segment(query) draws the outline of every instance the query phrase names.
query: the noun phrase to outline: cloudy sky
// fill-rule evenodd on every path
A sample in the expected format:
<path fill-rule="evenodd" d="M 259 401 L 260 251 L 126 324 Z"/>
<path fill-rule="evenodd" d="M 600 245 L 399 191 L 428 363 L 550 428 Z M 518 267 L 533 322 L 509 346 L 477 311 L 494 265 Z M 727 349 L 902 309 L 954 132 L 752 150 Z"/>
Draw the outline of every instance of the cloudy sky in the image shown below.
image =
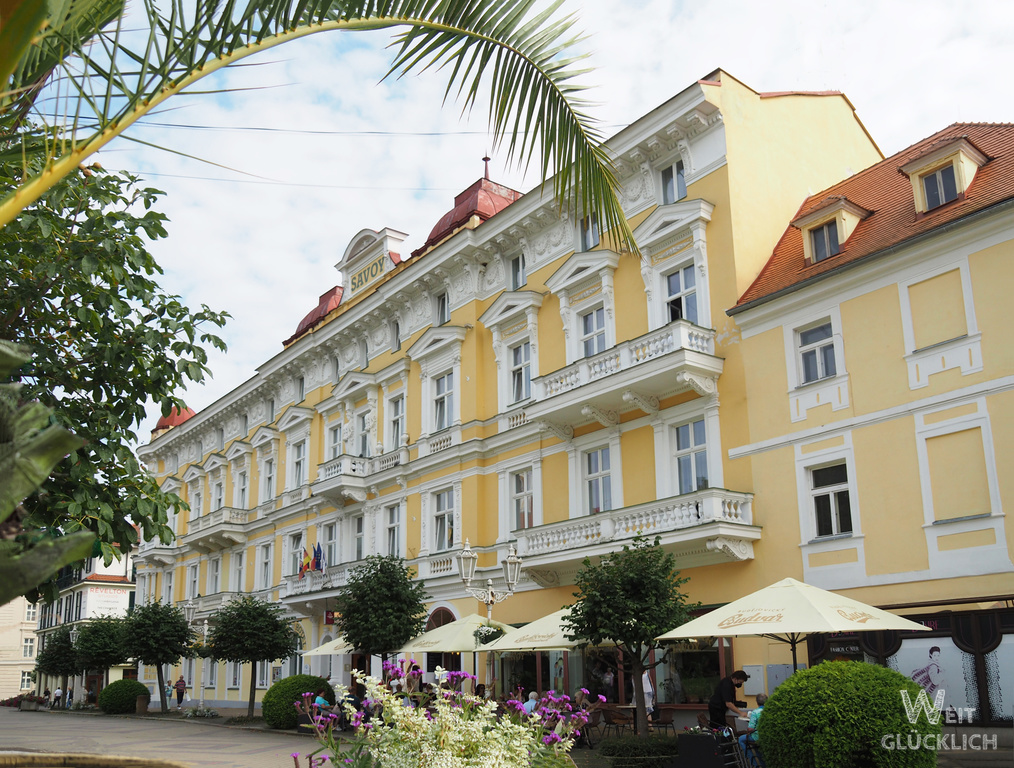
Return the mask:
<path fill-rule="evenodd" d="M 254 374 L 257 366 L 278 352 L 299 321 L 340 278 L 333 267 L 354 235 L 363 228 L 390 227 L 408 233 L 408 251 L 418 247 L 458 193 L 482 174 L 482 156 L 491 148 L 482 108 L 464 117 L 459 103 L 443 103 L 444 80 L 438 72 L 380 82 L 391 61 L 385 33 L 329 33 L 279 47 L 197 87 L 230 89 L 227 94 L 182 96 L 129 134 L 175 152 L 159 151 L 119 139 L 98 157 L 105 166 L 133 171 L 167 193 L 160 206 L 170 217 L 170 237 L 152 248 L 166 273 L 161 284 L 194 307 L 205 303 L 234 317 L 224 332 L 230 352 L 211 356 L 214 379 L 185 393 L 190 406 L 200 411 Z M 878 2 L 729 2 L 665 0 L 569 0 L 595 71 L 585 78 L 605 135 L 611 135 L 719 66 L 758 91 L 837 90 L 845 93 L 886 156 L 955 121 L 1014 121 L 1014 47 L 1014 4 L 1005 1 L 885 0 Z M 494 151 L 490 176 L 523 192 L 539 180 L 510 167 Z M 145 437 L 156 419 L 155 409 L 138 434 Z"/>

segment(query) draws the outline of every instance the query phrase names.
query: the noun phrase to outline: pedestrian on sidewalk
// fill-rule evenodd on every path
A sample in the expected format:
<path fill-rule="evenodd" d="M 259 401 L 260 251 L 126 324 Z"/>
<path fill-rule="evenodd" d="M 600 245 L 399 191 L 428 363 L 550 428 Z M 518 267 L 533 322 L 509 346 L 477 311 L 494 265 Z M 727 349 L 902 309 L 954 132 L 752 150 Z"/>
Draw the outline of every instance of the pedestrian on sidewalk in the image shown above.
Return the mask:
<path fill-rule="evenodd" d="M 53 693 L 53 697 L 52 708 L 59 709 L 61 705 L 63 692 L 59 684 Z"/>
<path fill-rule="evenodd" d="M 174 687 L 176 692 L 178 709 L 181 710 L 187 686 L 183 675 L 181 674 Z"/>

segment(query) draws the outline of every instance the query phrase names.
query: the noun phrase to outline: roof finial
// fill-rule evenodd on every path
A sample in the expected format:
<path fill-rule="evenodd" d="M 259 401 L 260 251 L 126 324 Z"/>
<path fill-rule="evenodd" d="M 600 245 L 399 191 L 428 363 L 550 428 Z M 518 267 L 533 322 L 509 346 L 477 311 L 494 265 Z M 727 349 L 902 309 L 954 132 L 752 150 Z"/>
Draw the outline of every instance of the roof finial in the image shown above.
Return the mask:
<path fill-rule="evenodd" d="M 489 163 L 491 159 L 488 154 L 482 158 L 485 166 L 484 177 L 487 181 L 490 178 L 489 173 Z"/>

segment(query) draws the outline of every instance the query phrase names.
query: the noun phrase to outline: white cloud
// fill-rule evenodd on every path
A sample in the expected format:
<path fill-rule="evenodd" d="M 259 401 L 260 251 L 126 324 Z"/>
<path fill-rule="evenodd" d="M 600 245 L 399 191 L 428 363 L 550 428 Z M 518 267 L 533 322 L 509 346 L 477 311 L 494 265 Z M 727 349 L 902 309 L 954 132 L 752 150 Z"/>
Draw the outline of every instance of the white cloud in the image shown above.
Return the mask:
<path fill-rule="evenodd" d="M 256 88 L 220 96 L 197 95 L 178 98 L 154 121 L 211 126 L 276 128 L 280 132 L 212 131 L 140 126 L 133 132 L 140 138 L 279 182 L 272 184 L 120 140 L 100 158 L 105 165 L 137 171 L 168 193 L 160 207 L 171 216 L 170 238 L 154 248 L 166 274 L 162 284 L 194 306 L 205 303 L 234 315 L 225 333 L 230 354 L 210 356 L 215 380 L 185 393 L 190 406 L 201 410 L 251 376 L 338 278 L 333 266 L 354 234 L 364 227 L 391 227 L 410 233 L 409 248 L 419 247 L 456 194 L 482 174 L 481 157 L 490 147 L 481 105 L 465 120 L 457 103 L 443 103 L 443 75 L 433 72 L 380 82 L 391 61 L 385 33 L 318 35 L 268 51 L 259 65 L 235 68 L 200 84 L 199 88 Z M 589 0 L 569 5 L 590 37 L 582 46 L 592 54 L 595 112 L 610 135 L 719 66 L 758 91 L 839 90 L 847 95 L 881 149 L 888 155 L 955 121 L 1011 121 L 1010 41 L 1014 36 L 1014 11 L 1007 2 L 978 2 L 969 6 L 941 0 L 881 2 L 673 2 L 669 0 Z M 538 180 L 504 168 L 502 157 L 493 157 L 492 177 L 524 191 Z M 317 132 L 378 131 L 409 135 L 338 135 Z"/>

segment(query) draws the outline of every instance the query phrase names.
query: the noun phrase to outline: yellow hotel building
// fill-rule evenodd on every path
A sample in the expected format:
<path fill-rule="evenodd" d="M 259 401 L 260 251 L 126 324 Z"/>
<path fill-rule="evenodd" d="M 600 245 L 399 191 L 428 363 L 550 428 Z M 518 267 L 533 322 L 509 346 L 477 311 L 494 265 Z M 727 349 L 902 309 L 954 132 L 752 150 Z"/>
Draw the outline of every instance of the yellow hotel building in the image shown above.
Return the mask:
<path fill-rule="evenodd" d="M 1010 353 L 987 354 L 986 310 L 968 330 L 981 354 L 979 369 L 917 365 L 928 386 L 908 389 L 911 359 L 922 360 L 924 325 L 910 352 L 896 284 L 892 303 L 853 287 L 855 309 L 832 296 L 842 276 L 824 266 L 828 284 L 795 290 L 758 279 L 772 273 L 789 221 L 808 228 L 839 217 L 857 232 L 869 221 L 845 206 L 816 219 L 799 209 L 809 195 L 883 161 L 847 98 L 837 93 L 758 93 L 719 69 L 609 139 L 622 187 L 621 201 L 644 257 L 616 253 L 596 225 L 536 190 L 524 195 L 482 178 L 463 192 L 418 250 L 406 253 L 404 232 L 363 229 L 335 265 L 343 277 L 251 379 L 203 412 L 164 420 L 140 453 L 165 489 L 177 491 L 192 507 L 175 518 L 175 543 L 143 542 L 138 555 L 138 600 L 197 601 L 201 620 L 241 592 L 285 605 L 308 649 L 334 638 L 325 618 L 331 599 L 357 561 L 373 553 L 402 555 L 427 585 L 432 625 L 485 610 L 465 592 L 454 559 L 467 539 L 479 556 L 477 578 L 502 584 L 499 565 L 513 544 L 525 562 L 516 594 L 494 608 L 494 618 L 518 625 L 571 604 L 580 562 L 619 549 L 642 530 L 677 555 L 691 599 L 713 606 L 790 575 L 879 604 L 959 603 L 1012 592 L 1009 535 L 1003 525 L 997 444 L 959 467 L 993 469 L 987 495 L 977 489 L 975 523 L 924 515 L 926 494 L 939 491 L 927 472 L 972 437 L 932 442 L 942 425 L 974 423 L 982 440 L 1012 439 L 1009 393 L 1005 429 L 985 414 L 994 382 L 1012 375 Z M 754 693 L 774 687 L 786 672 L 787 648 L 759 639 L 679 646 L 653 676 L 658 701 L 693 709 L 721 674 L 749 664 Z M 501 684 L 548 689 L 584 685 L 619 700 L 629 698 L 630 680 L 606 673 L 600 658 L 553 653 L 512 659 L 501 669 Z M 354 656 L 297 657 L 250 668 L 211 664 L 205 699 L 217 705 L 242 698 L 251 673 L 263 689 L 279 676 L 306 671 L 347 682 Z M 811 531 L 814 471 L 845 461 L 853 530 Z M 825 324 L 844 353 L 837 377 L 796 384 L 796 335 Z M 964 305 L 988 302 L 998 321 L 1004 259 L 984 256 L 994 273 L 979 277 L 965 265 L 959 282 L 982 279 L 982 292 L 965 294 Z M 948 269 L 908 303 L 924 315 L 955 285 Z M 302 552 L 320 544 L 327 568 L 298 577 Z M 941 506 L 953 504 L 963 486 L 952 475 L 939 489 Z M 842 640 L 841 647 L 810 646 L 810 662 L 858 644 Z M 850 390 L 845 403 L 829 399 L 836 384 Z M 902 374 L 889 372 L 881 354 L 895 355 Z M 951 333 L 958 326 L 941 321 L 932 333 Z M 978 565 L 977 576 L 960 574 L 966 563 Z M 951 387 L 970 399 L 947 399 Z"/>

